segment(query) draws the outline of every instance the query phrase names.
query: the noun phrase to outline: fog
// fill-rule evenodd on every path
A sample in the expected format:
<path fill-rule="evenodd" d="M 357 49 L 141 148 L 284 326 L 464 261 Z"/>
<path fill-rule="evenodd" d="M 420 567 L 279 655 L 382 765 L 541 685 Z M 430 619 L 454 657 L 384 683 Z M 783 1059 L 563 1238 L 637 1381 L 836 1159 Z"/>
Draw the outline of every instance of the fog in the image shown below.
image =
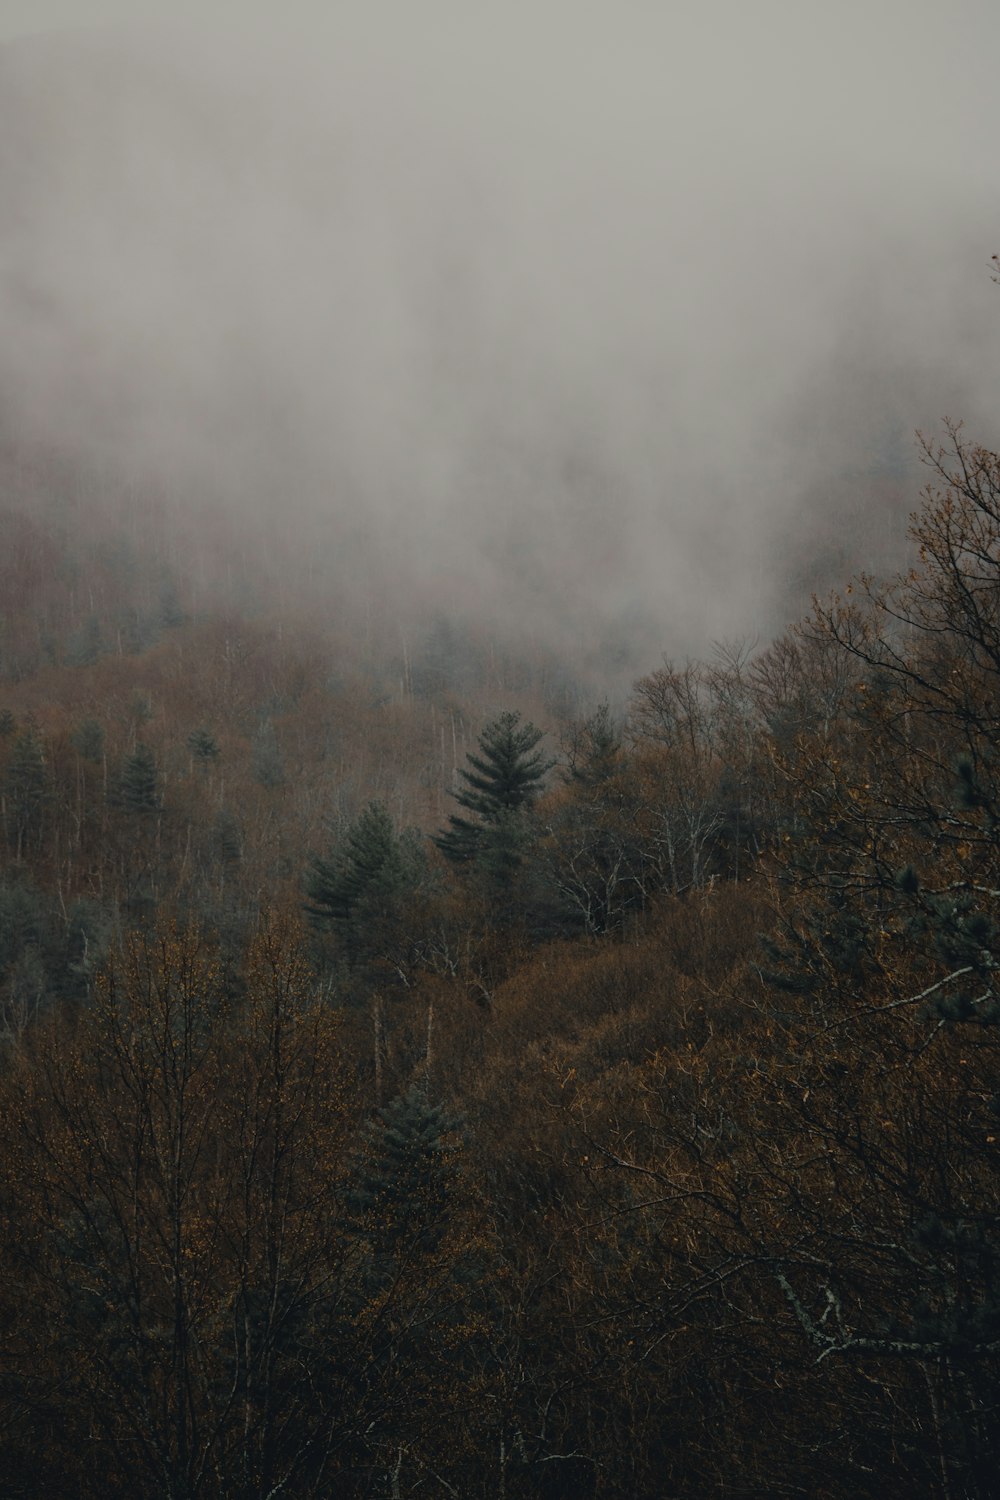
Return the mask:
<path fill-rule="evenodd" d="M 300 9 L 249 25 L 221 7 L 197 25 L 106 27 L 13 40 L 0 50 L 0 422 L 6 440 L 54 446 L 77 462 L 230 519 L 252 537 L 298 538 L 322 597 L 362 597 L 381 610 L 466 615 L 566 650 L 626 640 L 632 657 L 702 650 L 712 638 L 780 629 L 808 583 L 834 581 L 837 567 L 884 561 L 922 482 L 912 456 L 912 430 L 962 416 L 988 442 L 996 435 L 998 298 L 988 264 L 999 243 L 992 110 L 1000 15 L 991 4 L 839 3 L 555 5 L 342 7 L 323 21 Z"/>

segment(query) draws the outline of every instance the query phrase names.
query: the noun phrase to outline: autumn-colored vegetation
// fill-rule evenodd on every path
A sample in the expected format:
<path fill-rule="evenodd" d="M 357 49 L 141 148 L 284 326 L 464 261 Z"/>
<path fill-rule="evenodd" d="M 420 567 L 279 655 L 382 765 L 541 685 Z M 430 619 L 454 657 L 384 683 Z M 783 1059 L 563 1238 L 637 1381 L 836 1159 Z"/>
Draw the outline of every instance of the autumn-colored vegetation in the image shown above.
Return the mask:
<path fill-rule="evenodd" d="M 545 671 L 479 647 L 432 622 L 397 657 L 362 644 L 345 619 L 310 622 L 200 603 L 151 556 L 106 570 L 86 617 L 67 530 L 12 512 L 0 688 L 0 1494 L 25 1497 L 618 1496 L 992 1497 L 1000 1459 L 1000 992 L 1000 460 L 954 431 L 926 453 L 934 482 L 913 522 L 914 566 L 890 584 L 862 578 L 767 648 L 720 647 L 707 663 L 664 664 L 636 684 L 628 705 L 579 711 Z M 116 635 L 127 603 L 143 630 Z"/>

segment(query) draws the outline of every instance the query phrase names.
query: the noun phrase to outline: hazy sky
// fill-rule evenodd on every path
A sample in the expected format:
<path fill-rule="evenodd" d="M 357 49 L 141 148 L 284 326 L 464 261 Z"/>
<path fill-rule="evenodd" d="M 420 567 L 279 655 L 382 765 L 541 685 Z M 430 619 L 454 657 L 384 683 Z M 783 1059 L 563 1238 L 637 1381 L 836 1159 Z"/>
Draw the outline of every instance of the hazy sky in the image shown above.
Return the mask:
<path fill-rule="evenodd" d="M 994 114 L 1000 7 L 977 0 L 824 0 L 457 4 L 113 4 L 0 2 L 0 36 L 59 34 L 0 56 L 0 160 L 7 211 L 0 223 L 0 390 L 9 419 L 168 476 L 175 487 L 280 515 L 353 557 L 369 544 L 404 593 L 466 603 L 572 637 L 582 612 L 616 627 L 645 616 L 668 650 L 736 630 L 772 628 L 789 592 L 782 559 L 828 545 L 833 507 L 877 473 L 900 471 L 914 427 L 954 414 L 985 424 L 997 408 L 997 298 L 987 263 L 1000 242 Z M 144 23 L 191 15 L 198 23 L 166 40 Z M 77 34 L 124 16 L 123 33 Z"/>
<path fill-rule="evenodd" d="M 179 15 L 194 17 L 210 12 L 233 18 L 249 10 L 266 11 L 265 0 L 196 0 L 0 0 L 0 38 L 9 38 L 59 29 L 142 22 L 154 22 Z M 286 14 L 302 9 L 306 14 L 323 8 L 317 0 L 284 0 L 279 9 Z"/>

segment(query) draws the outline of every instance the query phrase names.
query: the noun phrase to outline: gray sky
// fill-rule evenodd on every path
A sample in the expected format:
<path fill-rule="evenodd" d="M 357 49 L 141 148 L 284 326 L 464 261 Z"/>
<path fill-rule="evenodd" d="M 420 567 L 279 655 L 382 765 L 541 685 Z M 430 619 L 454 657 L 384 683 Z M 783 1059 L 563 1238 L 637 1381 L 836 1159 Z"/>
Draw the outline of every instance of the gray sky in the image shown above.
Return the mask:
<path fill-rule="evenodd" d="M 994 114 L 1000 7 L 975 0 L 933 5 L 921 0 L 683 0 L 679 3 L 338 4 L 17 4 L 0 2 L 0 36 L 51 31 L 62 41 L 12 49 L 0 101 L 10 230 L 1 238 L 0 394 L 25 428 L 120 457 L 212 502 L 281 510 L 308 534 L 367 536 L 398 598 L 472 600 L 479 609 L 574 639 L 581 612 L 615 627 L 644 615 L 663 649 L 775 624 L 788 590 L 781 558 L 826 545 L 833 493 L 899 462 L 914 427 L 950 414 L 986 423 L 997 407 L 997 301 L 987 263 L 1000 244 Z M 79 29 L 128 17 L 131 40 L 79 38 Z M 171 41 L 134 39 L 163 16 L 175 23 Z"/>
<path fill-rule="evenodd" d="M 266 9 L 261 0 L 202 0 L 197 5 L 184 0 L 128 0 L 0 0 L 0 38 L 5 39 L 63 29 L 140 22 L 153 22 L 181 14 L 194 17 L 209 10 L 235 17 L 242 9 Z M 295 11 L 296 0 L 290 1 L 280 9 Z M 308 8 L 308 0 L 299 0 L 299 5 Z"/>

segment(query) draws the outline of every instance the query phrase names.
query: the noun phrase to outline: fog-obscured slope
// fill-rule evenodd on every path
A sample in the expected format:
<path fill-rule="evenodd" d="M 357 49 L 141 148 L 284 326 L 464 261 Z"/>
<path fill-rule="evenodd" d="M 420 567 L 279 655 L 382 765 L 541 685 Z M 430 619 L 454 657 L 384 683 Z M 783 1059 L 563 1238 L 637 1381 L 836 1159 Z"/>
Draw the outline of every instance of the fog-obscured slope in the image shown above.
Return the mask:
<path fill-rule="evenodd" d="M 886 556 L 884 511 L 915 500 L 911 431 L 948 413 L 987 427 L 997 399 L 997 305 L 987 262 L 999 242 L 990 117 L 999 22 L 985 5 L 722 5 L 514 8 L 486 19 L 467 7 L 347 8 L 311 31 L 285 24 L 248 36 L 222 26 L 25 40 L 0 51 L 0 423 L 7 438 L 44 443 L 245 525 L 248 536 L 298 538 L 330 595 L 373 595 L 376 608 L 477 614 L 557 647 L 632 639 L 634 651 L 701 649 L 714 635 L 776 629 L 824 570 Z"/>

